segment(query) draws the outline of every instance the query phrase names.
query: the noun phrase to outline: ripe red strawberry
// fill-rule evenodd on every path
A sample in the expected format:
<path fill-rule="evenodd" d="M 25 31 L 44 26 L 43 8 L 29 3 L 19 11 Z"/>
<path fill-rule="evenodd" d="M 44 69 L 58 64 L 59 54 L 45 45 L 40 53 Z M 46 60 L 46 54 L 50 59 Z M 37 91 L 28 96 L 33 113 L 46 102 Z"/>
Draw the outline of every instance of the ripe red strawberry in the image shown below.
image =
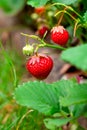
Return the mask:
<path fill-rule="evenodd" d="M 69 34 L 67 30 L 62 26 L 56 26 L 55 28 L 54 26 L 51 32 L 51 39 L 53 42 L 62 46 L 65 46 L 67 43 L 69 38 Z"/>
<path fill-rule="evenodd" d="M 47 30 L 48 33 L 48 29 L 49 30 L 47 26 L 42 26 L 38 31 L 40 36 L 43 37 Z"/>
<path fill-rule="evenodd" d="M 48 76 L 52 69 L 53 65 L 53 59 L 52 61 L 51 57 L 39 54 L 37 55 L 32 56 L 27 62 L 26 65 L 27 70 L 35 77 L 38 79 L 44 79 Z"/>

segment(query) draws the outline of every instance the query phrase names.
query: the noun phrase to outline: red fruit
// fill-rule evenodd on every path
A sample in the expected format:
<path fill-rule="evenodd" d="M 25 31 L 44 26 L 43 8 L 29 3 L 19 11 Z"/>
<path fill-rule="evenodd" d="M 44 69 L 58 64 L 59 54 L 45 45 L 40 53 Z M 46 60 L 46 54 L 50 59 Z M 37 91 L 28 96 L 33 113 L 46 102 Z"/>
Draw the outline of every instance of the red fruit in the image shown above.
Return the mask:
<path fill-rule="evenodd" d="M 43 26 L 38 30 L 40 36 L 43 37 L 46 32 L 47 30 L 47 33 L 49 29 L 47 28 L 49 27 Z"/>
<path fill-rule="evenodd" d="M 53 59 L 52 61 L 51 57 L 39 54 L 37 55 L 32 56 L 27 62 L 26 65 L 27 70 L 35 77 L 38 79 L 44 79 L 48 76 L 52 69 L 53 65 Z"/>
<path fill-rule="evenodd" d="M 55 28 L 54 26 L 51 32 L 51 40 L 55 43 L 60 45 L 63 46 L 67 44 L 69 38 L 69 34 L 67 30 L 62 26 L 56 26 Z"/>
<path fill-rule="evenodd" d="M 35 8 L 35 13 L 40 14 L 44 13 L 45 11 L 45 7 L 43 6 L 41 7 Z"/>

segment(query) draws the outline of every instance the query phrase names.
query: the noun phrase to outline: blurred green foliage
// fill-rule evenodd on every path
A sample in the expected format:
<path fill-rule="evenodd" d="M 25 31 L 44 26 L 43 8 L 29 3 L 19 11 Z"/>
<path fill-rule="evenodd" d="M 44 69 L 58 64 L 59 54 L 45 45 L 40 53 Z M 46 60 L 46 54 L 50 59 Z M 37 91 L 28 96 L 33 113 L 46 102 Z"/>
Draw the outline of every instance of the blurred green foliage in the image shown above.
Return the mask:
<path fill-rule="evenodd" d="M 18 13 L 18 12 L 22 10 L 25 4 L 25 0 L 0 0 L 0 6 L 7 14 L 14 15 Z"/>

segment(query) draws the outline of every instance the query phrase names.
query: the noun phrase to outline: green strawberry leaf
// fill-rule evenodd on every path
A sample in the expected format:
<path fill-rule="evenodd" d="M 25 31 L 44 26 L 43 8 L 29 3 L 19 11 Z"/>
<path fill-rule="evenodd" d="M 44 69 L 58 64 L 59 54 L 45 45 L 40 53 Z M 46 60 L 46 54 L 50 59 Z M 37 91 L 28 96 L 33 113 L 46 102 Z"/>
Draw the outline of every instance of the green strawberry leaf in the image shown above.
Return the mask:
<path fill-rule="evenodd" d="M 28 82 L 18 86 L 18 88 L 16 88 L 15 93 L 14 93 L 16 101 L 21 105 L 25 106 L 38 110 L 38 111 L 43 113 L 47 115 L 50 115 L 56 113 L 56 112 L 60 112 L 59 98 L 62 96 L 62 97 L 66 97 L 68 94 L 70 90 L 70 88 L 74 87 L 74 84 L 77 84 L 72 81 L 68 81 L 62 80 L 61 81 L 53 83 L 54 84 L 47 84 L 43 82 L 33 81 L 35 82 Z M 67 114 L 69 112 L 67 108 L 66 110 L 66 107 L 63 107 L 63 112 L 64 110 Z"/>
<path fill-rule="evenodd" d="M 83 127 L 79 125 L 76 130 L 84 130 L 84 128 Z"/>
<path fill-rule="evenodd" d="M 54 113 L 59 111 L 60 109 L 58 101 L 58 97 L 56 93 L 55 88 L 51 86 L 50 85 L 43 82 L 35 81 L 33 82 L 29 82 L 22 84 L 24 85 L 19 85 L 17 89 L 16 87 L 15 94 L 15 98 L 19 104 L 38 110 L 38 111 L 43 113 L 47 115 L 50 115 Z"/>
<path fill-rule="evenodd" d="M 87 28 L 87 11 L 86 11 L 83 16 L 83 23 Z"/>
<path fill-rule="evenodd" d="M 61 80 L 56 82 L 55 82 L 50 85 L 54 87 L 55 87 L 56 91 L 60 98 L 61 97 L 65 97 L 69 94 L 67 93 L 70 93 L 71 89 L 72 88 L 76 85 L 78 84 L 74 81 L 72 80 Z"/>
<path fill-rule="evenodd" d="M 87 114 L 87 104 L 76 104 L 76 106 L 75 104 L 72 112 L 74 117 L 76 117 L 83 116 L 86 112 Z"/>
<path fill-rule="evenodd" d="M 87 103 L 87 84 L 80 84 L 76 85 L 73 87 L 68 90 L 70 90 L 67 96 L 65 97 L 60 97 L 60 102 L 62 106 L 70 106 L 76 104 Z"/>
<path fill-rule="evenodd" d="M 57 126 L 58 127 L 59 127 L 66 124 L 72 120 L 74 119 L 72 118 L 63 118 L 59 119 L 59 118 L 54 119 L 53 117 L 53 119 L 49 118 L 45 118 L 47 119 L 44 119 L 44 123 L 47 128 L 50 129 L 55 130 Z"/>
<path fill-rule="evenodd" d="M 78 68 L 82 70 L 87 71 L 87 44 L 85 44 L 80 46 L 79 46 L 68 49 L 62 52 L 61 58 L 65 61 L 70 63 Z"/>
<path fill-rule="evenodd" d="M 18 12 L 22 10 L 25 4 L 25 1 L 23 0 L 19 1 L 21 0 L 0 0 L 0 8 L 1 8 L 7 13 L 11 15 L 17 14 Z"/>
<path fill-rule="evenodd" d="M 49 0 L 35 0 L 37 1 L 32 0 L 28 0 L 27 3 L 29 5 L 34 6 L 32 7 L 37 7 L 43 6 L 48 3 L 47 2 L 51 3 L 49 2 L 54 3 L 62 3 L 68 5 L 75 3 L 77 0 L 65 0 L 67 1 L 63 0 L 51 0 L 53 1 Z"/>
<path fill-rule="evenodd" d="M 76 82 L 69 80 L 60 80 L 62 81 L 58 81 L 51 84 L 45 84 L 47 83 L 40 81 L 42 82 L 36 81 L 32 82 L 28 82 L 18 86 L 15 91 L 14 94 L 15 98 L 18 103 L 18 104 L 32 108 L 41 112 L 46 115 L 53 115 L 55 113 L 59 113 L 57 112 L 64 111 L 62 112 L 66 114 L 65 115 L 69 114 L 68 106 L 75 105 L 83 103 L 85 104 L 87 101 L 87 84 L 77 84 Z M 82 110 L 78 113 L 73 115 L 78 115 L 78 116 L 82 114 L 82 113 L 85 108 L 84 105 L 82 109 L 79 105 L 79 109 Z M 74 113 L 76 113 L 75 111 Z"/>
<path fill-rule="evenodd" d="M 74 104 L 73 113 L 74 116 L 76 117 L 80 116 L 85 112 L 86 112 L 87 105 L 86 104 L 80 104 L 84 102 L 85 103 L 86 103 L 87 99 L 87 90 L 86 92 L 87 88 L 87 84 L 82 85 L 81 83 L 81 85 L 76 83 L 77 82 L 71 81 L 65 81 L 61 80 L 63 81 L 56 82 L 51 85 L 55 86 L 56 90 L 56 91 L 59 95 L 60 101 L 60 105 L 67 107 L 67 103 L 71 103 L 70 104 L 69 106 L 73 104 Z M 64 109 L 65 113 L 66 112 L 69 113 L 67 109 L 67 111 Z M 61 99 L 62 97 L 62 101 Z M 63 100 L 64 98 L 64 102 Z M 83 86 L 85 87 L 82 87 Z"/>
<path fill-rule="evenodd" d="M 87 10 L 84 14 L 83 18 L 86 23 L 87 23 Z"/>
<path fill-rule="evenodd" d="M 43 6 L 50 0 L 28 0 L 27 3 L 27 4 L 32 6 L 33 7 L 38 7 Z"/>
<path fill-rule="evenodd" d="M 58 3 L 56 2 L 61 3 L 68 5 L 72 4 L 78 1 L 76 0 L 52 0 L 53 3 Z"/>

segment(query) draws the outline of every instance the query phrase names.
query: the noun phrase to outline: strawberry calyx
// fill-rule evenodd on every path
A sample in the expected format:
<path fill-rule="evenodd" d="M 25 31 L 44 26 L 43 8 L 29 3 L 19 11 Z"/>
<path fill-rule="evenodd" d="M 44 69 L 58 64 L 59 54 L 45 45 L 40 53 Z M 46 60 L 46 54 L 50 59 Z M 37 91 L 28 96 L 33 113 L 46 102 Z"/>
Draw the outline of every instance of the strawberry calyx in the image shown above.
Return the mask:
<path fill-rule="evenodd" d="M 31 59 L 30 57 L 30 62 L 28 63 L 33 65 L 37 62 L 38 64 L 40 61 L 41 56 L 42 57 L 49 58 L 44 54 L 40 54 L 42 53 L 37 54 L 37 52 L 34 56 L 33 55 Z"/>
<path fill-rule="evenodd" d="M 54 27 L 53 27 L 51 31 L 52 33 L 59 32 L 63 34 L 63 33 L 65 29 L 63 26 L 56 26 Z"/>

